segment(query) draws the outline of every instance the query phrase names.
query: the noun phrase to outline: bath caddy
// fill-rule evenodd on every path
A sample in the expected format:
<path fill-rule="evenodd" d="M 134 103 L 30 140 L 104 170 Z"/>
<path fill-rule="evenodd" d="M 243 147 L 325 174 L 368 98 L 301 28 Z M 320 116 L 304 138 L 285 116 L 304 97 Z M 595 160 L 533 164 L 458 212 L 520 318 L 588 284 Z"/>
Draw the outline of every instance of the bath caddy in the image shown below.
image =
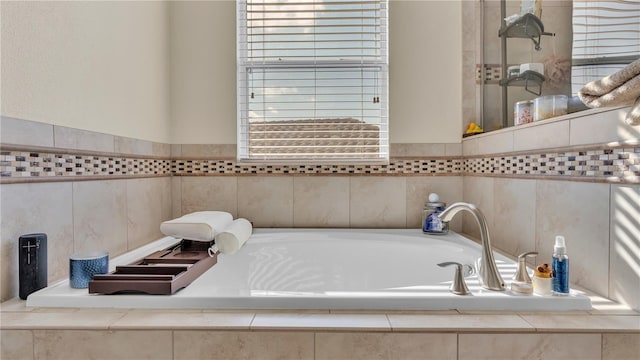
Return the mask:
<path fill-rule="evenodd" d="M 217 253 L 209 257 L 208 250 L 212 243 L 188 240 L 181 241 L 163 250 L 155 252 L 132 264 L 116 267 L 115 271 L 102 275 L 95 275 L 89 283 L 89 293 L 110 294 L 127 293 L 172 294 L 188 285 L 217 262 Z"/>

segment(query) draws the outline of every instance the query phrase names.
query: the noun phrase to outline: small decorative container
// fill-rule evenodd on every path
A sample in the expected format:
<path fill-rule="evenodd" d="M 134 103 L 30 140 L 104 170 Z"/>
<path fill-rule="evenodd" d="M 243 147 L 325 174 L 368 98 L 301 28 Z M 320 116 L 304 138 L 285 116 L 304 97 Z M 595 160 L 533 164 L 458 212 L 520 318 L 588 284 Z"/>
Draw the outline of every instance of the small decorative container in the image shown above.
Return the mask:
<path fill-rule="evenodd" d="M 529 123 L 533 122 L 533 112 L 534 102 L 531 100 L 527 100 L 525 101 L 520 101 L 515 103 L 514 110 L 514 125 L 520 125 Z"/>
<path fill-rule="evenodd" d="M 539 97 L 534 100 L 534 121 L 538 121 L 562 115 L 567 114 L 568 102 L 568 97 L 565 95 L 553 95 L 551 96 L 547 96 Z"/>
<path fill-rule="evenodd" d="M 438 215 L 446 209 L 446 203 L 439 201 L 439 197 L 436 193 L 431 193 L 428 198 L 429 201 L 424 205 L 422 220 L 422 227 L 423 233 L 434 234 L 447 234 L 449 230 L 449 224 L 441 221 Z"/>
<path fill-rule="evenodd" d="M 548 278 L 540 277 L 534 275 L 532 279 L 533 289 L 533 293 L 537 295 L 544 296 L 548 296 L 552 295 L 552 288 L 551 286 L 552 282 L 552 278 Z"/>
<path fill-rule="evenodd" d="M 108 252 L 104 251 L 102 252 L 84 253 L 80 253 L 72 255 L 69 260 L 70 272 L 70 286 L 73 288 L 87 288 L 89 284 L 95 274 L 107 274 L 108 270 Z"/>

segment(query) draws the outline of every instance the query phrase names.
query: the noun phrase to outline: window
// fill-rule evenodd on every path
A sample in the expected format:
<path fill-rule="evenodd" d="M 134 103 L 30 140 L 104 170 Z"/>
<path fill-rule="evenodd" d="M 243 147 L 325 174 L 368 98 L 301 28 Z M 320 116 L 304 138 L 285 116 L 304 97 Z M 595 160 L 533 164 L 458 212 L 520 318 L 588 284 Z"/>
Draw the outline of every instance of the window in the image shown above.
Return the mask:
<path fill-rule="evenodd" d="M 603 78 L 619 70 L 640 57 L 640 0 L 604 0 L 600 1 L 573 1 L 573 10 L 572 93 L 576 94 L 586 83 Z"/>
<path fill-rule="evenodd" d="M 239 160 L 322 161 L 388 161 L 388 101 L 387 0 L 237 0 L 238 124 L 238 156 Z"/>

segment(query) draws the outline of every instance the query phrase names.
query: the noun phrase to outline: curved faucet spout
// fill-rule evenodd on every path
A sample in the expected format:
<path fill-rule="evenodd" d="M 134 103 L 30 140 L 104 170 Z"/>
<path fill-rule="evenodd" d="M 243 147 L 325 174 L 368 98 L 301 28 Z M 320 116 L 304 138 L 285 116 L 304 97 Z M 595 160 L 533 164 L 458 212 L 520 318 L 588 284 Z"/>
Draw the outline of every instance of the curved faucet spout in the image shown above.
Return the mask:
<path fill-rule="evenodd" d="M 473 204 L 462 202 L 452 204 L 439 214 L 439 218 L 444 222 L 449 222 L 459 212 L 463 210 L 467 211 L 472 214 L 479 226 L 481 239 L 482 252 L 480 269 L 478 269 L 479 280 L 484 288 L 491 290 L 501 291 L 505 290 L 504 282 L 497 268 L 492 249 L 486 219 L 480 210 Z"/>

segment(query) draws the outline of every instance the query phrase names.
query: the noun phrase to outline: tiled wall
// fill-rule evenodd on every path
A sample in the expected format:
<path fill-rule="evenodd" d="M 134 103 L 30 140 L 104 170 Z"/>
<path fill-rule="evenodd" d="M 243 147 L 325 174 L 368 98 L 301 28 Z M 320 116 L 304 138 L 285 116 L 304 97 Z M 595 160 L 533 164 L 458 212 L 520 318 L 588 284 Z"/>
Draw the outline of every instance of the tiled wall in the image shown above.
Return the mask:
<path fill-rule="evenodd" d="M 640 186 L 640 128 L 627 125 L 622 120 L 628 109 L 619 109 L 598 113 L 588 112 L 587 116 L 576 114 L 557 120 L 508 129 L 464 140 L 463 149 L 465 159 L 483 159 L 497 166 L 473 166 L 466 160 L 463 184 L 464 200 L 478 205 L 487 218 L 495 247 L 515 256 L 526 251 L 539 251 L 537 262 L 550 262 L 555 235 L 565 235 L 571 263 L 571 281 L 585 288 L 640 309 Z M 595 169 L 577 173 L 575 169 L 559 174 L 557 160 L 539 167 L 535 172 L 501 171 L 512 166 L 503 161 L 490 161 L 486 159 L 534 159 L 545 144 L 553 144 L 554 149 L 543 151 L 547 160 L 558 155 L 576 152 L 576 161 L 587 161 L 586 166 Z M 462 231 L 477 235 L 476 225 L 465 219 Z M 530 138 L 534 133 L 540 141 L 538 147 Z M 613 169 L 614 164 L 622 164 L 621 170 Z M 577 160 L 581 156 L 588 156 L 591 160 Z M 601 144 L 597 148 L 587 144 Z M 549 165 L 557 168 L 549 171 Z"/>
<path fill-rule="evenodd" d="M 68 258 L 72 253 L 105 250 L 114 256 L 159 238 L 159 223 L 171 217 L 171 183 L 169 162 L 170 146 L 109 135 L 2 117 L 2 159 L 0 166 L 4 169 L 0 189 L 1 215 L 1 285 L 0 300 L 17 296 L 17 242 L 20 235 L 44 231 L 48 236 L 48 278 L 50 282 L 68 277 Z M 31 149 L 27 151 L 13 150 L 21 147 Z M 18 177 L 7 177 L 7 172 Z"/>
<path fill-rule="evenodd" d="M 181 359 L 228 359 L 232 358 L 253 359 L 393 359 L 523 359 L 536 358 L 567 359 L 601 359 L 605 360 L 636 359 L 639 349 L 639 334 L 591 333 L 538 333 L 532 334 L 504 333 L 406 332 L 392 333 L 388 332 L 298 331 L 231 331 L 191 330 L 122 330 L 4 330 L 2 336 L 2 352 L 7 358 L 33 359 L 48 358 L 53 354 L 60 358 L 99 358 L 122 359 L 126 358 Z"/>
<path fill-rule="evenodd" d="M 640 204 L 640 148 L 638 130 L 622 123 L 625 108 L 509 129 L 465 139 L 463 144 L 393 144 L 391 165 L 343 166 L 339 165 L 273 166 L 236 164 L 232 145 L 161 145 L 3 117 L 2 181 L 2 300 L 16 295 L 16 240 L 21 233 L 47 232 L 50 240 L 50 281 L 67 277 L 67 259 L 73 252 L 104 249 L 115 255 L 160 237 L 159 222 L 193 211 L 217 209 L 252 220 L 257 227 L 344 227 L 419 228 L 423 203 L 430 192 L 436 192 L 448 203 L 464 200 L 478 205 L 488 219 L 495 247 L 513 255 L 537 249 L 541 259 L 549 258 L 555 233 L 566 235 L 572 261 L 572 281 L 579 285 L 639 308 L 638 264 Z M 467 218 L 456 218 L 451 229 L 477 235 L 476 225 Z M 61 170 L 45 171 L 47 161 Z M 33 138 L 46 147 L 29 143 Z M 585 125 L 595 130 L 585 133 Z M 31 149 L 21 153 L 20 146 Z"/>
<path fill-rule="evenodd" d="M 391 146 L 394 159 L 390 165 L 342 166 L 335 165 L 313 166 L 247 166 L 236 164 L 234 145 L 166 145 L 3 117 L 0 160 L 2 209 L 2 301 L 17 294 L 17 239 L 22 234 L 45 231 L 49 238 L 49 281 L 65 278 L 68 273 L 68 257 L 75 252 L 106 249 L 113 256 L 161 237 L 158 225 L 164 220 L 198 210 L 225 210 L 237 217 L 246 217 L 259 227 L 365 227 L 392 228 L 419 227 L 423 205 L 430 192 L 437 192 L 445 202 L 462 200 L 461 144 L 400 144 Z M 450 228 L 461 230 L 461 219 L 457 219 Z"/>

